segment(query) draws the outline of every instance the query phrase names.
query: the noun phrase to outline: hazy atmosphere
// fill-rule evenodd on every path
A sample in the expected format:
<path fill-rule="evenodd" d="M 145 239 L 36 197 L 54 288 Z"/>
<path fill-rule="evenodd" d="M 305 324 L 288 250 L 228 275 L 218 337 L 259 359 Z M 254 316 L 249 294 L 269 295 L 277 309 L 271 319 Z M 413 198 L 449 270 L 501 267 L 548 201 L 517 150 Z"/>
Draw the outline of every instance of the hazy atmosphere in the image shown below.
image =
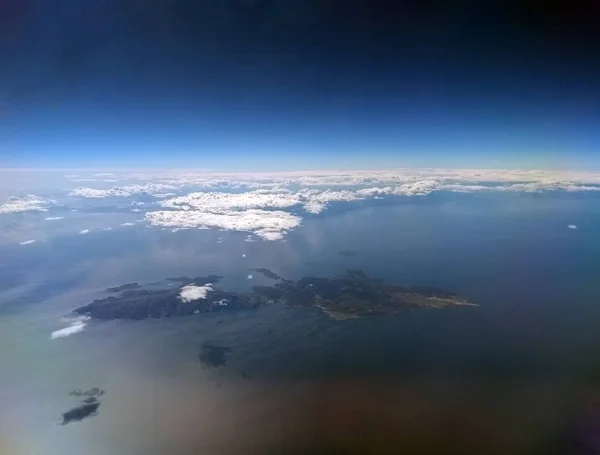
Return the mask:
<path fill-rule="evenodd" d="M 158 455 L 307 453 L 565 454 L 600 454 L 599 278 L 600 262 L 600 122 L 600 10 L 596 2 L 315 0 L 6 1 L 0 8 L 0 455 Z"/>

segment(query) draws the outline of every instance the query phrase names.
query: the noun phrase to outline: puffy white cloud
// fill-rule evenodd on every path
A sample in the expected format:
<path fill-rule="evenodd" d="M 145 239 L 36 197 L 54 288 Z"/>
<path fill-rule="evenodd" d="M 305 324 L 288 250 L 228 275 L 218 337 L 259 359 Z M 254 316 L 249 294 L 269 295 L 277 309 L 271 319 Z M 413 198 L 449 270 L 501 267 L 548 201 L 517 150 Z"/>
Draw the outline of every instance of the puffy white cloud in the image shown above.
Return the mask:
<path fill-rule="evenodd" d="M 146 219 L 154 226 L 177 228 L 194 228 L 202 227 L 207 228 L 212 227 L 230 230 L 252 232 L 266 240 L 280 240 L 286 232 L 298 226 L 301 220 L 299 217 L 283 211 L 271 211 L 251 209 L 243 211 L 235 211 L 231 210 L 220 213 L 214 213 L 195 210 L 181 211 L 162 211 L 150 212 L 146 214 Z"/>
<path fill-rule="evenodd" d="M 80 231 L 80 234 L 85 235 L 83 234 L 87 234 L 91 231 L 88 229 L 84 229 Z"/>
<path fill-rule="evenodd" d="M 179 297 L 182 302 L 186 303 L 200 299 L 206 299 L 209 291 L 213 291 L 212 284 L 209 283 L 203 286 L 192 285 L 188 285 L 181 288 L 180 296 Z"/>
<path fill-rule="evenodd" d="M 87 324 L 89 317 L 77 317 L 79 318 L 74 318 L 69 321 L 70 325 L 62 329 L 57 330 L 51 333 L 50 338 L 55 339 L 69 336 L 76 333 L 83 331 Z"/>
<path fill-rule="evenodd" d="M 222 212 L 230 210 L 240 210 L 256 208 L 285 208 L 300 204 L 300 200 L 290 193 L 274 194 L 266 194 L 258 192 L 236 193 L 210 192 L 195 192 L 188 195 L 166 200 L 160 203 L 161 207 L 188 210 L 200 210 L 212 212 Z"/>
<path fill-rule="evenodd" d="M 578 226 L 573 224 L 567 226 L 569 227 L 567 228 L 572 229 L 578 229 Z"/>
<path fill-rule="evenodd" d="M 21 198 L 13 197 L 9 198 L 8 201 L 0 205 L 0 214 L 14 213 L 32 211 L 47 211 L 49 206 L 53 201 L 43 199 L 35 195 L 31 194 Z"/>
<path fill-rule="evenodd" d="M 28 240 L 20 242 L 20 245 L 27 245 L 32 244 L 36 242 L 36 240 Z"/>
<path fill-rule="evenodd" d="M 164 192 L 166 190 L 171 190 L 176 188 L 175 186 L 158 183 L 147 183 L 143 185 L 136 184 L 110 188 L 108 189 L 98 189 L 82 187 L 77 188 L 71 191 L 70 195 L 91 198 L 120 197 L 129 197 L 140 194 L 151 194 Z"/>
<path fill-rule="evenodd" d="M 250 275 L 247 275 L 247 279 L 250 280 L 252 280 L 254 278 L 252 274 L 248 274 Z"/>

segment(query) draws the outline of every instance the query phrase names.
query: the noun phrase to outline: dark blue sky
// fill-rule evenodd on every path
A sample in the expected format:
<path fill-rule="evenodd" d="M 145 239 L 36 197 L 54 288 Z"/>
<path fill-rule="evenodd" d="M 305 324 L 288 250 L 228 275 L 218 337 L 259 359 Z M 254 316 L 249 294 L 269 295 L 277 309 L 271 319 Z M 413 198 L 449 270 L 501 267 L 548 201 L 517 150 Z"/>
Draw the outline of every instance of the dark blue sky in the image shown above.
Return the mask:
<path fill-rule="evenodd" d="M 137 167 L 186 166 L 224 169 L 412 166 L 599 167 L 600 123 L 600 11 L 597 2 L 537 1 L 329 0 L 103 0 L 3 0 L 0 12 L 0 165 L 25 167 L 104 166 Z"/>

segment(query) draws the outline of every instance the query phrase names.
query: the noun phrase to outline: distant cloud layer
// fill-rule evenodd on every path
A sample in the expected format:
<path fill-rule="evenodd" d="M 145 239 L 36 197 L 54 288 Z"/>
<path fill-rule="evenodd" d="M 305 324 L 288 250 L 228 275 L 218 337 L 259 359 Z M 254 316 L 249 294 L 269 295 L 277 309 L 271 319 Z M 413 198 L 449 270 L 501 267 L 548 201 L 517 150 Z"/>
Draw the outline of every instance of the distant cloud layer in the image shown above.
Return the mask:
<path fill-rule="evenodd" d="M 36 240 L 28 240 L 20 242 L 20 245 L 27 245 L 32 244 L 36 242 Z"/>
<path fill-rule="evenodd" d="M 69 182 L 95 181 L 99 187 L 76 187 L 61 191 L 66 200 L 59 201 L 80 212 L 94 211 L 94 199 L 118 198 L 126 201 L 111 201 L 110 206 L 119 211 L 143 211 L 148 225 L 176 231 L 183 229 L 221 229 L 248 233 L 247 242 L 259 238 L 266 240 L 280 240 L 290 231 L 301 226 L 303 218 L 324 213 L 332 206 L 386 198 L 390 202 L 410 197 L 424 197 L 436 192 L 457 193 L 483 193 L 600 192 L 600 173 L 523 170 L 445 169 L 393 169 L 379 171 L 334 171 L 239 173 L 198 172 L 192 171 L 84 173 L 65 176 Z M 31 195 L 11 198 L 0 206 L 0 214 L 51 210 L 57 200 Z M 110 187 L 105 181 L 97 177 L 108 177 L 120 184 Z M 58 220 L 63 216 L 47 216 L 45 220 Z M 122 220 L 120 226 L 132 226 L 131 222 Z M 83 229 L 79 232 L 86 235 L 91 230 Z M 99 204 L 104 211 L 109 206 Z"/>

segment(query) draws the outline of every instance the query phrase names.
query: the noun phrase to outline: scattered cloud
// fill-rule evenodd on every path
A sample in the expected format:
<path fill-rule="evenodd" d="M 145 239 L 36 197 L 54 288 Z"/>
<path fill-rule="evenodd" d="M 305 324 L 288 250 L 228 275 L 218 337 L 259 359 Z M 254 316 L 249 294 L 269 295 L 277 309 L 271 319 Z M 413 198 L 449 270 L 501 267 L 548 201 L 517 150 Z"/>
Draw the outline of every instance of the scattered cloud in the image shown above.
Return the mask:
<path fill-rule="evenodd" d="M 88 229 L 83 229 L 85 230 L 81 230 L 80 233 L 80 234 L 84 235 L 82 234 L 87 234 L 91 231 Z"/>
<path fill-rule="evenodd" d="M 213 213 L 201 211 L 159 211 L 146 213 L 146 218 L 151 225 L 163 227 L 179 228 L 183 227 L 192 228 L 209 228 L 214 227 L 228 230 L 252 232 L 265 240 L 279 240 L 290 230 L 300 225 L 300 217 L 281 211 L 252 210 L 236 211 L 230 210 L 223 213 Z"/>
<path fill-rule="evenodd" d="M 55 339 L 69 336 L 76 333 L 83 331 L 87 324 L 89 317 L 79 317 L 77 318 L 69 319 L 70 325 L 62 329 L 57 330 L 51 333 L 50 338 Z"/>
<path fill-rule="evenodd" d="M 247 279 L 250 280 L 252 280 L 254 278 L 252 274 L 248 274 L 250 275 L 247 275 Z"/>
<path fill-rule="evenodd" d="M 191 285 L 185 286 L 181 288 L 180 296 L 179 297 L 182 302 L 186 303 L 200 299 L 206 299 L 209 291 L 213 291 L 212 284 L 209 283 L 203 286 Z"/>
<path fill-rule="evenodd" d="M 49 221 L 61 220 L 65 218 L 62 216 L 50 216 L 52 217 L 48 217 L 44 218 L 44 220 Z"/>
<path fill-rule="evenodd" d="M 130 222 L 124 222 L 126 223 L 122 223 L 121 226 L 134 226 L 134 223 Z"/>
<path fill-rule="evenodd" d="M 6 203 L 0 205 L 0 214 L 16 213 L 20 212 L 37 211 L 48 211 L 48 207 L 53 201 L 43 199 L 35 195 L 31 194 L 21 198 L 15 197 L 10 197 Z"/>
<path fill-rule="evenodd" d="M 578 226 L 573 224 L 567 226 L 569 227 L 567 228 L 572 229 L 578 229 Z"/>
<path fill-rule="evenodd" d="M 28 240 L 20 242 L 20 245 L 27 245 L 35 243 L 38 240 Z"/>

